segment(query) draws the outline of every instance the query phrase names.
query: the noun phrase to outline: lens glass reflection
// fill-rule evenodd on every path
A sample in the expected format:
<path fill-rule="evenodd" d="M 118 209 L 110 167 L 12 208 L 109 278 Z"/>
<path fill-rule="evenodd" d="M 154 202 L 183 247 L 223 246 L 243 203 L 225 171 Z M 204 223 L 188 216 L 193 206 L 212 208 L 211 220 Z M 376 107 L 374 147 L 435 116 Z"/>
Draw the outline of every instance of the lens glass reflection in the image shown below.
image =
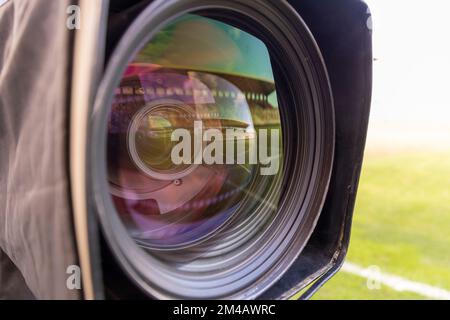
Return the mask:
<path fill-rule="evenodd" d="M 263 42 L 249 34 L 230 25 L 201 16 L 189 14 L 172 21 L 156 34 L 137 54 L 127 67 L 111 107 L 108 126 L 108 170 L 111 195 L 119 215 L 131 237 L 143 247 L 158 250 L 184 248 L 198 244 L 207 239 L 213 239 L 220 232 L 232 234 L 241 239 L 262 231 L 272 220 L 278 209 L 283 154 L 281 122 L 269 53 Z"/>

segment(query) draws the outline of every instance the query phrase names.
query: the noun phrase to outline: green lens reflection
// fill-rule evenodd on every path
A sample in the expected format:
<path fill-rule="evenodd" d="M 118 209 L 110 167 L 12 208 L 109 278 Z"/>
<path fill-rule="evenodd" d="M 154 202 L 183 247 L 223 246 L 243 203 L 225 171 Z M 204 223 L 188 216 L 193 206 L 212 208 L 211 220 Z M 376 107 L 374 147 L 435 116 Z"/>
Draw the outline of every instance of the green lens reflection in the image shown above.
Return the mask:
<path fill-rule="evenodd" d="M 164 66 L 168 68 L 187 69 L 223 73 L 256 79 L 272 83 L 274 82 L 269 53 L 264 43 L 257 38 L 237 28 L 215 20 L 195 15 L 188 14 L 181 17 L 171 23 L 157 34 L 154 38 L 138 55 L 135 62 L 152 63 Z"/>

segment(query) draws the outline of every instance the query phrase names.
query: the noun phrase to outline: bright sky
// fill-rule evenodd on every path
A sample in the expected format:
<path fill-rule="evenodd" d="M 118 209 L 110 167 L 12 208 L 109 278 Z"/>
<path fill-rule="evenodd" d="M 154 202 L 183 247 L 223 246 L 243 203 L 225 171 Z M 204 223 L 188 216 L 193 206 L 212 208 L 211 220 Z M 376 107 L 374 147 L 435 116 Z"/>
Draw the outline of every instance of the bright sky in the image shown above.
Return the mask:
<path fill-rule="evenodd" d="M 374 83 L 373 100 L 368 143 L 369 148 L 394 150 L 408 148 L 420 149 L 427 148 L 450 150 L 450 0 L 366 0 L 372 12 L 374 51 Z"/>

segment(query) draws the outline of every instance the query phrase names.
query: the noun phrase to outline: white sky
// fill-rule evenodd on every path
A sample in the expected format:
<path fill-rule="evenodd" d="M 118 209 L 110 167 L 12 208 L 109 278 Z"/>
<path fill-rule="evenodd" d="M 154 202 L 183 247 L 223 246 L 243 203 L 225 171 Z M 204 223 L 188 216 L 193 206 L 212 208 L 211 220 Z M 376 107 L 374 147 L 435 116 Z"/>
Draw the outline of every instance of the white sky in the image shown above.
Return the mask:
<path fill-rule="evenodd" d="M 366 0 L 372 12 L 374 51 L 374 84 L 372 109 L 368 143 L 368 147 L 377 149 L 434 148 L 450 150 L 450 0 Z"/>

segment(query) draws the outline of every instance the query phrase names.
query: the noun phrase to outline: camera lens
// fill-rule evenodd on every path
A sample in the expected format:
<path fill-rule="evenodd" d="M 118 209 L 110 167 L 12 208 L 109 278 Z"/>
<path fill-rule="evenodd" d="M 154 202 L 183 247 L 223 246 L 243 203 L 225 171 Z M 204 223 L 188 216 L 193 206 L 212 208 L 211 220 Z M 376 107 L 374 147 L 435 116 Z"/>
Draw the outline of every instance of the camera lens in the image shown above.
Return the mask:
<path fill-rule="evenodd" d="M 199 299 L 236 298 L 243 299 L 256 298 L 271 287 L 298 257 L 315 227 L 325 198 L 331 172 L 334 148 L 334 111 L 326 70 L 315 42 L 304 23 L 286 2 L 272 1 L 168 0 L 153 2 L 130 27 L 112 56 L 98 93 L 91 123 L 93 135 L 91 154 L 93 195 L 105 238 L 120 265 L 139 287 L 155 298 L 190 298 Z"/>

